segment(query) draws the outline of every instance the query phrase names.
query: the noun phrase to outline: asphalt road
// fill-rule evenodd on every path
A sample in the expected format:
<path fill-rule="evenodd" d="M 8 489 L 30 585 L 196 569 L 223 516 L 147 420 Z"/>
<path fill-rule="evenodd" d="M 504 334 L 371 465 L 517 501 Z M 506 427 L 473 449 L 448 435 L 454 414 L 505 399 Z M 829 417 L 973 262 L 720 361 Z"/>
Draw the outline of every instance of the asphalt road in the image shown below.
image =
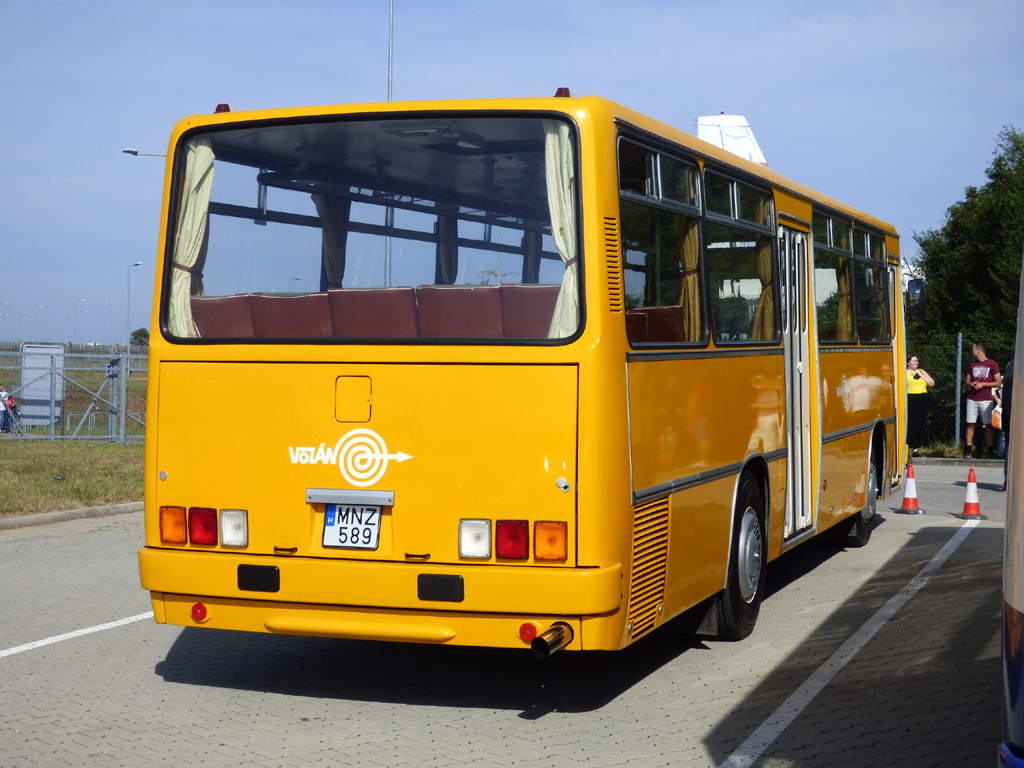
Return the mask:
<path fill-rule="evenodd" d="M 754 635 L 740 643 L 701 641 L 665 628 L 621 653 L 557 654 L 544 663 L 518 652 L 259 635 L 160 626 L 141 616 L 150 610 L 148 596 L 138 585 L 136 551 L 142 540 L 141 513 L 0 531 L 0 766 L 292 766 L 331 765 L 800 766 L 992 766 L 999 737 L 999 624 L 1004 497 L 1001 469 L 977 470 L 984 522 L 971 527 L 952 516 L 963 508 L 967 468 L 920 465 L 916 482 L 924 516 L 895 515 L 899 495 L 883 503 L 870 544 L 861 550 L 842 550 L 824 541 L 804 544 L 770 565 L 767 597 Z M 126 619 L 137 620 L 39 645 L 43 641 Z M 938 566 L 933 558 L 954 539 L 959 546 Z"/>

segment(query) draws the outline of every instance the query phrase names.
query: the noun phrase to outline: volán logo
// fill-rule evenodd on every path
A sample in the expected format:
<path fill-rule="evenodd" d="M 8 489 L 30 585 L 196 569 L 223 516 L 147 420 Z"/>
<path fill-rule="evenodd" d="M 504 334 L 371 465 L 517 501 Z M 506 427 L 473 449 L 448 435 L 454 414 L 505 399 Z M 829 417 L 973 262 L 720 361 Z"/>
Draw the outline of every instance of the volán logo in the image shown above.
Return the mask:
<path fill-rule="evenodd" d="M 369 429 L 362 428 L 350 431 L 340 438 L 334 448 L 329 448 L 322 442 L 318 448 L 310 447 L 288 447 L 292 464 L 337 464 L 342 475 L 350 484 L 359 487 L 364 487 L 372 485 L 379 481 L 385 473 L 390 460 L 401 462 L 414 457 L 401 452 L 389 454 L 384 440 L 375 432 Z"/>

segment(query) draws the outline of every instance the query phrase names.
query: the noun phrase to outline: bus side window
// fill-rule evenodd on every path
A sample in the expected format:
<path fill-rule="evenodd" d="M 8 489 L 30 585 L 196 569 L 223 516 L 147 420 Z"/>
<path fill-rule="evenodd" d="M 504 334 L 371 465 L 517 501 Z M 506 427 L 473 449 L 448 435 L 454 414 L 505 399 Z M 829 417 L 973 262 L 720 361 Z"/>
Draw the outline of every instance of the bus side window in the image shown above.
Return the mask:
<path fill-rule="evenodd" d="M 812 218 L 813 260 L 813 288 L 817 314 L 819 340 L 823 342 L 850 342 L 855 340 L 853 301 L 853 293 L 851 225 L 847 222 L 815 211 Z"/>
<path fill-rule="evenodd" d="M 700 255 L 698 218 L 624 199 L 620 203 L 627 314 L 626 321 L 627 335 L 631 343 L 679 343 L 700 342 L 703 338 L 703 322 L 701 314 L 699 267 Z"/>
<path fill-rule="evenodd" d="M 709 221 L 707 225 L 708 251 L 709 302 L 716 342 L 768 342 L 777 340 L 775 317 L 775 281 L 773 261 L 772 237 L 727 225 Z"/>

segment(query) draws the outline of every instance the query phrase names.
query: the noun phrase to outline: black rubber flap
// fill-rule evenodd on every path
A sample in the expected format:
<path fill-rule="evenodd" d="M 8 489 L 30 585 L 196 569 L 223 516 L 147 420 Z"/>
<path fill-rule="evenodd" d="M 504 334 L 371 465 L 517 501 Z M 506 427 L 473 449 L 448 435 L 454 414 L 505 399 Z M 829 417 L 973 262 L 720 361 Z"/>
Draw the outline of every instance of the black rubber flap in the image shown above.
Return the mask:
<path fill-rule="evenodd" d="M 248 565 L 238 565 L 237 576 L 238 587 L 240 590 L 277 593 L 280 589 L 280 572 L 278 566 Z"/>
<path fill-rule="evenodd" d="M 460 602 L 464 601 L 464 581 L 461 575 L 419 574 L 418 579 L 418 596 L 420 600 L 429 601 Z"/>

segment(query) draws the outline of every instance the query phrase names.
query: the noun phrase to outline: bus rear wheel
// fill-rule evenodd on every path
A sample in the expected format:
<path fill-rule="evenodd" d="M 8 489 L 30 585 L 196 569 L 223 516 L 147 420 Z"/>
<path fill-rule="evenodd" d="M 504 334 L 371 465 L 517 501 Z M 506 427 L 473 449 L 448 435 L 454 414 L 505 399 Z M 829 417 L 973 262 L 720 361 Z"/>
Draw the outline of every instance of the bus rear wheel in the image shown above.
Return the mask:
<path fill-rule="evenodd" d="M 748 472 L 744 472 L 740 480 L 734 517 L 727 584 L 718 604 L 719 631 L 722 637 L 729 640 L 741 640 L 750 635 L 757 620 L 764 590 L 767 554 L 767 545 L 764 522 L 765 518 L 763 501 L 755 477 Z"/>
<path fill-rule="evenodd" d="M 874 523 L 874 517 L 877 507 L 879 485 L 878 480 L 877 464 L 872 450 L 872 457 L 869 464 L 865 493 L 865 506 L 860 511 L 841 523 L 836 528 L 837 543 L 841 546 L 856 548 L 864 547 L 869 541 Z"/>

